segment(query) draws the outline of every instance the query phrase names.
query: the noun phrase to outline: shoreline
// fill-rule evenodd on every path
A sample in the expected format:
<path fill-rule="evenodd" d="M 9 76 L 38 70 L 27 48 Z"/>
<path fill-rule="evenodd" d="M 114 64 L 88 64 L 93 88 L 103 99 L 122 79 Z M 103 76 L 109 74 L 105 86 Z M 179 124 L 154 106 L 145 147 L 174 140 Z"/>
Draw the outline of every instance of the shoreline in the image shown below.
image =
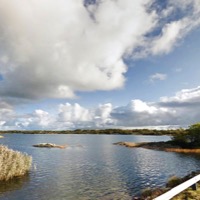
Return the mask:
<path fill-rule="evenodd" d="M 161 136 L 166 135 L 170 136 L 175 135 L 181 131 L 179 130 L 164 130 L 146 129 L 77 129 L 75 130 L 0 130 L 0 134 L 42 134 L 95 134 L 118 135 L 150 135 Z M 180 130 L 183 132 L 184 134 L 184 130 Z"/>
<path fill-rule="evenodd" d="M 113 143 L 114 145 L 118 145 L 123 146 L 129 148 L 142 148 L 154 150 L 164 151 L 169 152 L 186 153 L 200 153 L 200 148 L 193 148 L 195 149 L 189 148 L 181 148 L 180 146 L 174 145 L 169 141 L 170 142 L 143 142 L 139 143 L 129 142 L 121 142 Z"/>
<path fill-rule="evenodd" d="M 152 200 L 161 195 L 165 193 L 170 190 L 173 190 L 173 188 L 196 176 L 199 175 L 200 171 L 198 169 L 197 171 L 193 171 L 189 173 L 185 176 L 183 177 L 173 176 L 169 177 L 165 184 L 165 186 L 152 188 L 148 188 L 144 189 L 141 191 L 139 196 L 135 196 L 134 195 L 133 200 Z M 183 191 L 172 198 L 173 200 L 192 199 L 197 199 L 198 196 L 199 198 L 200 192 L 199 183 L 197 183 L 197 190 L 193 190 L 192 187 L 189 187 Z"/>

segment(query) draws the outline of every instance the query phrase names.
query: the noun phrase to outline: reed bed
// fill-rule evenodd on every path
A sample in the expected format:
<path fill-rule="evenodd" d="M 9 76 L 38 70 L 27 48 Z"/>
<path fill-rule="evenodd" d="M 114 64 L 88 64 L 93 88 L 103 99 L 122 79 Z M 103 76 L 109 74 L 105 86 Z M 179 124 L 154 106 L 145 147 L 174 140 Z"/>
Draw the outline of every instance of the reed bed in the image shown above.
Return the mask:
<path fill-rule="evenodd" d="M 165 149 L 167 152 L 171 152 L 184 153 L 200 153 L 200 149 L 190 149 L 176 148 L 167 148 Z"/>
<path fill-rule="evenodd" d="M 32 157 L 27 155 L 27 154 L 12 150 L 5 146 L 1 145 L 0 146 L 0 181 L 6 181 L 11 179 L 14 177 L 16 177 L 24 175 L 30 170 L 32 162 Z"/>

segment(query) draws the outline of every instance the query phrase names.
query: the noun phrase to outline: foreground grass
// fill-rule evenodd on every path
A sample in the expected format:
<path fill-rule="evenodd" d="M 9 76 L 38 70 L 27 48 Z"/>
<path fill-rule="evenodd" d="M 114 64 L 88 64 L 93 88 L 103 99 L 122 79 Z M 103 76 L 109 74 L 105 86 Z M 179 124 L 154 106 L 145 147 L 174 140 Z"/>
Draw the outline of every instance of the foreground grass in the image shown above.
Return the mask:
<path fill-rule="evenodd" d="M 184 199 L 191 200 L 200 200 L 200 186 L 199 183 L 197 186 L 197 190 L 196 191 L 191 189 L 191 188 L 188 189 L 184 191 L 175 197 L 171 199 L 174 200 L 186 200 Z"/>
<path fill-rule="evenodd" d="M 178 195 L 172 198 L 171 200 L 200 200 L 200 186 L 198 183 L 198 187 L 196 191 L 191 189 L 192 188 L 189 188 Z M 152 200 L 157 197 L 166 192 L 167 192 L 167 189 L 165 188 L 160 188 L 152 189 L 148 188 L 144 190 L 143 189 L 142 194 L 143 192 L 142 197 L 138 198 L 135 199 L 140 200 Z"/>
<path fill-rule="evenodd" d="M 32 162 L 32 157 L 29 156 L 20 152 L 10 149 L 5 146 L 0 145 L 0 171 L 1 169 L 0 177 L 0 181 L 7 181 L 13 178 L 14 177 L 22 176 L 28 172 L 31 166 Z"/>
<path fill-rule="evenodd" d="M 140 197 L 136 197 L 132 199 L 141 200 L 152 200 L 168 191 L 182 183 L 190 179 L 199 174 L 200 174 L 200 171 L 195 171 L 197 172 L 192 172 L 184 177 L 180 178 L 181 177 L 174 176 L 170 177 L 166 183 L 165 187 L 159 188 L 147 188 L 141 191 L 141 193 Z M 172 200 L 200 200 L 200 184 L 197 184 L 197 190 L 192 190 L 192 188 L 191 187 L 183 191 L 183 192 L 172 198 Z"/>

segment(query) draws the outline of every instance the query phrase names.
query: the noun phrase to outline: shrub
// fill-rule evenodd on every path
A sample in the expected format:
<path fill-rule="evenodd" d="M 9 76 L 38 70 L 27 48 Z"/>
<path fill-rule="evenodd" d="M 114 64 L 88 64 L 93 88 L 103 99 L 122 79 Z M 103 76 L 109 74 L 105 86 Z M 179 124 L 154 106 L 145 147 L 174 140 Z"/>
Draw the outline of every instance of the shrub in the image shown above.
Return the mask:
<path fill-rule="evenodd" d="M 195 147 L 200 147 L 200 123 L 196 123 L 196 124 L 191 125 L 188 130 L 188 139 L 194 148 Z"/>
<path fill-rule="evenodd" d="M 150 188 L 146 188 L 142 190 L 141 195 L 143 197 L 150 197 L 152 195 L 153 191 L 154 190 Z"/>
<path fill-rule="evenodd" d="M 178 185 L 182 182 L 182 179 L 178 177 L 174 176 L 173 176 L 169 178 L 166 184 L 166 187 L 171 188 L 172 188 Z"/>
<path fill-rule="evenodd" d="M 0 145 L 0 171 L 1 169 L 0 176 L 0 181 L 6 181 L 14 177 L 21 176 L 27 173 L 29 170 L 31 166 L 32 161 L 32 157 L 29 156 L 20 152 L 10 149 L 5 146 Z"/>
<path fill-rule="evenodd" d="M 177 131 L 177 133 L 173 135 L 172 139 L 172 143 L 176 144 L 184 148 L 200 148 L 200 123 L 198 123 L 191 125 L 187 130 L 183 130 Z"/>
<path fill-rule="evenodd" d="M 144 200 L 150 200 L 155 198 L 159 196 L 167 191 L 165 188 L 153 188 L 155 189 L 149 188 L 145 188 L 147 189 L 142 190 L 141 194 L 141 198 L 139 199 Z"/>
<path fill-rule="evenodd" d="M 188 134 L 185 130 L 184 132 L 177 133 L 174 135 L 173 135 L 171 143 L 174 145 L 177 145 L 184 148 L 188 146 Z"/>

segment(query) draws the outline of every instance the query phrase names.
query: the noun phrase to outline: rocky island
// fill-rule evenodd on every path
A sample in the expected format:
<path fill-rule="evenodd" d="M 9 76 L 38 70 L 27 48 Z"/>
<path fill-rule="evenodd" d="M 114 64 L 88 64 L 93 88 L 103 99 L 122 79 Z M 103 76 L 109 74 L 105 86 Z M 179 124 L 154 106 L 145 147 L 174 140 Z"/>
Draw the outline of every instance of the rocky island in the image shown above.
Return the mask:
<path fill-rule="evenodd" d="M 67 147 L 67 145 L 58 145 L 50 143 L 39 143 L 41 144 L 32 145 L 35 147 L 48 148 L 58 148 L 63 149 Z"/>

